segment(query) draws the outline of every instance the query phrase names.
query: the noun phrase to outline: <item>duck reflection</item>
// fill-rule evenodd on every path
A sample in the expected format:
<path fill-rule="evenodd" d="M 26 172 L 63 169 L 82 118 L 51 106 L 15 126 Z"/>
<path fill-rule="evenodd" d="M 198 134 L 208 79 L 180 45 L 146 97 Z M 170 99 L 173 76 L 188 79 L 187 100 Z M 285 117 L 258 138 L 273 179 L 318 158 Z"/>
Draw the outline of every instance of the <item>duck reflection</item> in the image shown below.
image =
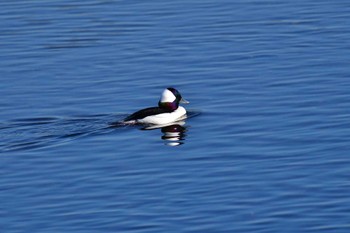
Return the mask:
<path fill-rule="evenodd" d="M 162 128 L 161 131 L 163 134 L 163 136 L 161 137 L 166 143 L 164 144 L 171 146 L 178 146 L 183 144 L 185 142 L 183 142 L 186 135 L 185 136 L 186 127 L 182 126 L 178 124 L 173 124 L 175 125 L 167 126 Z"/>
<path fill-rule="evenodd" d="M 165 141 L 165 145 L 172 146 L 178 146 L 184 144 L 184 139 L 186 136 L 185 132 L 187 131 L 187 128 L 184 121 L 180 121 L 170 125 L 156 126 L 152 126 L 143 128 L 143 130 L 150 130 L 159 129 L 160 127 L 162 134 L 161 139 Z"/>

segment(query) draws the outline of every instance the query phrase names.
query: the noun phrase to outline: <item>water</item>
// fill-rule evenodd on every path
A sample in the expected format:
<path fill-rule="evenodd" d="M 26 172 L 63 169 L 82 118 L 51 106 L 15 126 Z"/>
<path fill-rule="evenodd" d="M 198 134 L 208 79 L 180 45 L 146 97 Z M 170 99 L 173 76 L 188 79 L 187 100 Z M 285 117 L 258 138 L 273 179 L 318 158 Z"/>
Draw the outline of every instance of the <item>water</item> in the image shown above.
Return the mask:
<path fill-rule="evenodd" d="M 344 0 L 330 1 L 123 1 L 36 1 L 1 1 L 0 6 L 0 85 L 1 89 L 0 108 L 0 232 L 287 232 L 349 232 L 350 228 L 350 189 L 349 126 L 350 110 L 349 47 L 349 2 Z M 187 107 L 192 117 L 179 125 L 161 129 L 145 130 L 140 127 L 110 125 L 138 109 L 156 105 L 161 91 L 168 86 L 175 86 L 190 103 Z"/>

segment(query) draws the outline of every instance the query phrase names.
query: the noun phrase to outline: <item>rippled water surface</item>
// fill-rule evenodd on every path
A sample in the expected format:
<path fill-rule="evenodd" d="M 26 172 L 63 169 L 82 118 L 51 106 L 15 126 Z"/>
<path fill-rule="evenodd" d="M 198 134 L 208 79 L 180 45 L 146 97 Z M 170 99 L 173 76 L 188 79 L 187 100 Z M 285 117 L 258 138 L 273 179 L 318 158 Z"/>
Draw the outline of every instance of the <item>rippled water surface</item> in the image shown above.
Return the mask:
<path fill-rule="evenodd" d="M 0 232 L 266 232 L 350 232 L 350 129 L 349 13 L 350 3 L 344 0 L 328 1 L 224 1 L 99 1 L 37 0 L 33 1 L 1 1 L 0 6 L 0 194 Z M 116 123 L 138 109 L 156 105 L 162 90 L 169 86 L 175 86 L 190 103 L 187 107 L 190 118 L 177 124 L 155 129 Z"/>

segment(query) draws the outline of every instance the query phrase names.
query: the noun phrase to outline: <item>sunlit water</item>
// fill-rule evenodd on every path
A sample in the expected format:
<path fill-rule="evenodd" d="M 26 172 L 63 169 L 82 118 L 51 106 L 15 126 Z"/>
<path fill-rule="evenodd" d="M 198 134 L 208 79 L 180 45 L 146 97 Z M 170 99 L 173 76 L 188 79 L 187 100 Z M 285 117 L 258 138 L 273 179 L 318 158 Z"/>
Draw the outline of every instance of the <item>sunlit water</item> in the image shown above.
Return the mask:
<path fill-rule="evenodd" d="M 0 94 L 0 232 L 277 232 L 350 232 L 350 175 L 350 132 L 349 11 L 350 3 L 344 0 L 330 1 L 71 1 L 60 0 L 38 1 L 0 1 Z M 155 129 L 144 126 L 120 125 L 119 121 L 129 114 L 143 108 L 157 105 L 162 90 L 169 86 L 176 87 L 190 104 L 186 106 L 191 116 L 185 121 Z"/>

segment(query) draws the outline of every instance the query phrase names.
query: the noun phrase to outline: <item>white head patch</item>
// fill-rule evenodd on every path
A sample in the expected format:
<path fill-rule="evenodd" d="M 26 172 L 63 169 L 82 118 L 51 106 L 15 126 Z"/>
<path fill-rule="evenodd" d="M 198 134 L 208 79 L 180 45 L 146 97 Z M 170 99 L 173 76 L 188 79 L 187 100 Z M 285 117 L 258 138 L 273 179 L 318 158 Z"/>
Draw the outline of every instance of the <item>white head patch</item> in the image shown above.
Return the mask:
<path fill-rule="evenodd" d="M 160 102 L 172 102 L 176 100 L 176 96 L 170 91 L 167 89 L 165 89 L 162 94 Z"/>

